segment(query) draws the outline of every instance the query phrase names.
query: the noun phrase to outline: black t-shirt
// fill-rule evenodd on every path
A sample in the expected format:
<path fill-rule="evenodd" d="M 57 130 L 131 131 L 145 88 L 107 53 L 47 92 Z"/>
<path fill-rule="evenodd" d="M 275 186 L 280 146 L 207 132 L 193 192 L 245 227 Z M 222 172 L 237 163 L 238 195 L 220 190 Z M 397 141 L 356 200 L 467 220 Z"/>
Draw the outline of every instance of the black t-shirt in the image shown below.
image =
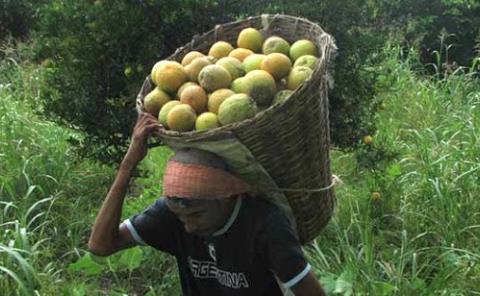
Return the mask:
<path fill-rule="evenodd" d="M 183 291 L 183 295 L 283 295 L 275 275 L 285 288 L 290 288 L 300 281 L 310 270 L 310 266 L 306 261 L 295 233 L 288 219 L 279 208 L 262 199 L 249 197 L 238 199 L 230 217 L 224 226 L 208 238 L 186 233 L 182 224 L 166 205 L 165 200 L 161 198 L 143 212 L 124 221 L 133 236 L 139 243 L 148 245 L 176 256 Z"/>

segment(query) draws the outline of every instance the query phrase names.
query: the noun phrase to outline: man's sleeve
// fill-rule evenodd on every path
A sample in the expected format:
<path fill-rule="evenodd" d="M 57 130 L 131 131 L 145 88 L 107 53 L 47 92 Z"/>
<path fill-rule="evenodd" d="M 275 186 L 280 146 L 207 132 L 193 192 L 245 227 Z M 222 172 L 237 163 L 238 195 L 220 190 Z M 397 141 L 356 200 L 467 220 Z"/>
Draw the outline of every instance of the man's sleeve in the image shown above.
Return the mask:
<path fill-rule="evenodd" d="M 139 244 L 148 245 L 160 250 L 174 255 L 176 250 L 178 250 L 177 246 L 179 231 L 179 222 L 175 216 L 167 207 L 163 197 L 147 208 L 144 212 L 135 215 L 122 222 L 128 229 L 132 236 Z"/>
<path fill-rule="evenodd" d="M 307 275 L 311 268 L 305 258 L 296 234 L 287 217 L 278 208 L 268 215 L 263 233 L 261 234 L 261 247 L 268 261 L 270 268 L 278 278 L 285 288 L 290 288 L 294 286 L 299 282 Z"/>

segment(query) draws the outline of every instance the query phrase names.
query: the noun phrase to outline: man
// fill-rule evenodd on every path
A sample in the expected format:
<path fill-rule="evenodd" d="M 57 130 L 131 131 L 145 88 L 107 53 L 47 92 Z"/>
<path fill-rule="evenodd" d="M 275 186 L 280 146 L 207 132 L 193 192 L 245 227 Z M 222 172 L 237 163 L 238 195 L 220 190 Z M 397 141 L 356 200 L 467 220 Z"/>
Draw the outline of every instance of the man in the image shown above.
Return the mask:
<path fill-rule="evenodd" d="M 280 295 L 289 288 L 296 295 L 326 295 L 304 257 L 297 238 L 286 216 L 275 206 L 260 198 L 251 196 L 249 186 L 231 173 L 223 160 L 214 154 L 194 149 L 180 149 L 168 162 L 164 176 L 164 196 L 142 213 L 134 216 L 120 224 L 121 210 L 132 171 L 147 154 L 147 139 L 152 134 L 158 133 L 162 127 L 153 116 L 144 113 L 140 115 L 133 132 L 131 144 L 121 164 L 116 178 L 108 193 L 94 224 L 88 245 L 91 252 L 99 256 L 108 256 L 120 250 L 139 245 L 147 245 L 176 256 L 184 296 L 186 295 Z"/>

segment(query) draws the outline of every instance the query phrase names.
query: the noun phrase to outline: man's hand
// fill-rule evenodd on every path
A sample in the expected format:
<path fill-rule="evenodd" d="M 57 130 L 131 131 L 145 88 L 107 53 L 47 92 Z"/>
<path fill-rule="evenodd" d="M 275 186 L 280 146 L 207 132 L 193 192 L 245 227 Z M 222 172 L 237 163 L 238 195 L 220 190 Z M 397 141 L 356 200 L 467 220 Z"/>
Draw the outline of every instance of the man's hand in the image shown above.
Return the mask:
<path fill-rule="evenodd" d="M 122 165 L 126 165 L 130 168 L 136 167 L 140 161 L 144 159 L 147 154 L 148 148 L 148 138 L 153 134 L 158 134 L 164 128 L 157 120 L 154 116 L 148 113 L 141 112 L 139 115 L 135 126 L 133 130 L 131 141 L 129 148 L 122 162 Z"/>

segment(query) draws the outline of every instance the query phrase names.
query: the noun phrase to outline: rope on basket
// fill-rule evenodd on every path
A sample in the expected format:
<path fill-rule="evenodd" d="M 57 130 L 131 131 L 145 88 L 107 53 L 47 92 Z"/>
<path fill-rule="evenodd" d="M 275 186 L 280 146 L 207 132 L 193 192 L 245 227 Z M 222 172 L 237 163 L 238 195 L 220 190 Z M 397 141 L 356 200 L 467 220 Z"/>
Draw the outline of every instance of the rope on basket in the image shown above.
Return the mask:
<path fill-rule="evenodd" d="M 303 188 L 299 189 L 295 188 L 271 188 L 271 190 L 287 192 L 320 192 L 329 190 L 338 184 L 339 185 L 343 184 L 343 182 L 338 176 L 334 175 L 332 175 L 332 181 L 328 186 L 321 188 L 317 188 L 311 189 Z"/>

